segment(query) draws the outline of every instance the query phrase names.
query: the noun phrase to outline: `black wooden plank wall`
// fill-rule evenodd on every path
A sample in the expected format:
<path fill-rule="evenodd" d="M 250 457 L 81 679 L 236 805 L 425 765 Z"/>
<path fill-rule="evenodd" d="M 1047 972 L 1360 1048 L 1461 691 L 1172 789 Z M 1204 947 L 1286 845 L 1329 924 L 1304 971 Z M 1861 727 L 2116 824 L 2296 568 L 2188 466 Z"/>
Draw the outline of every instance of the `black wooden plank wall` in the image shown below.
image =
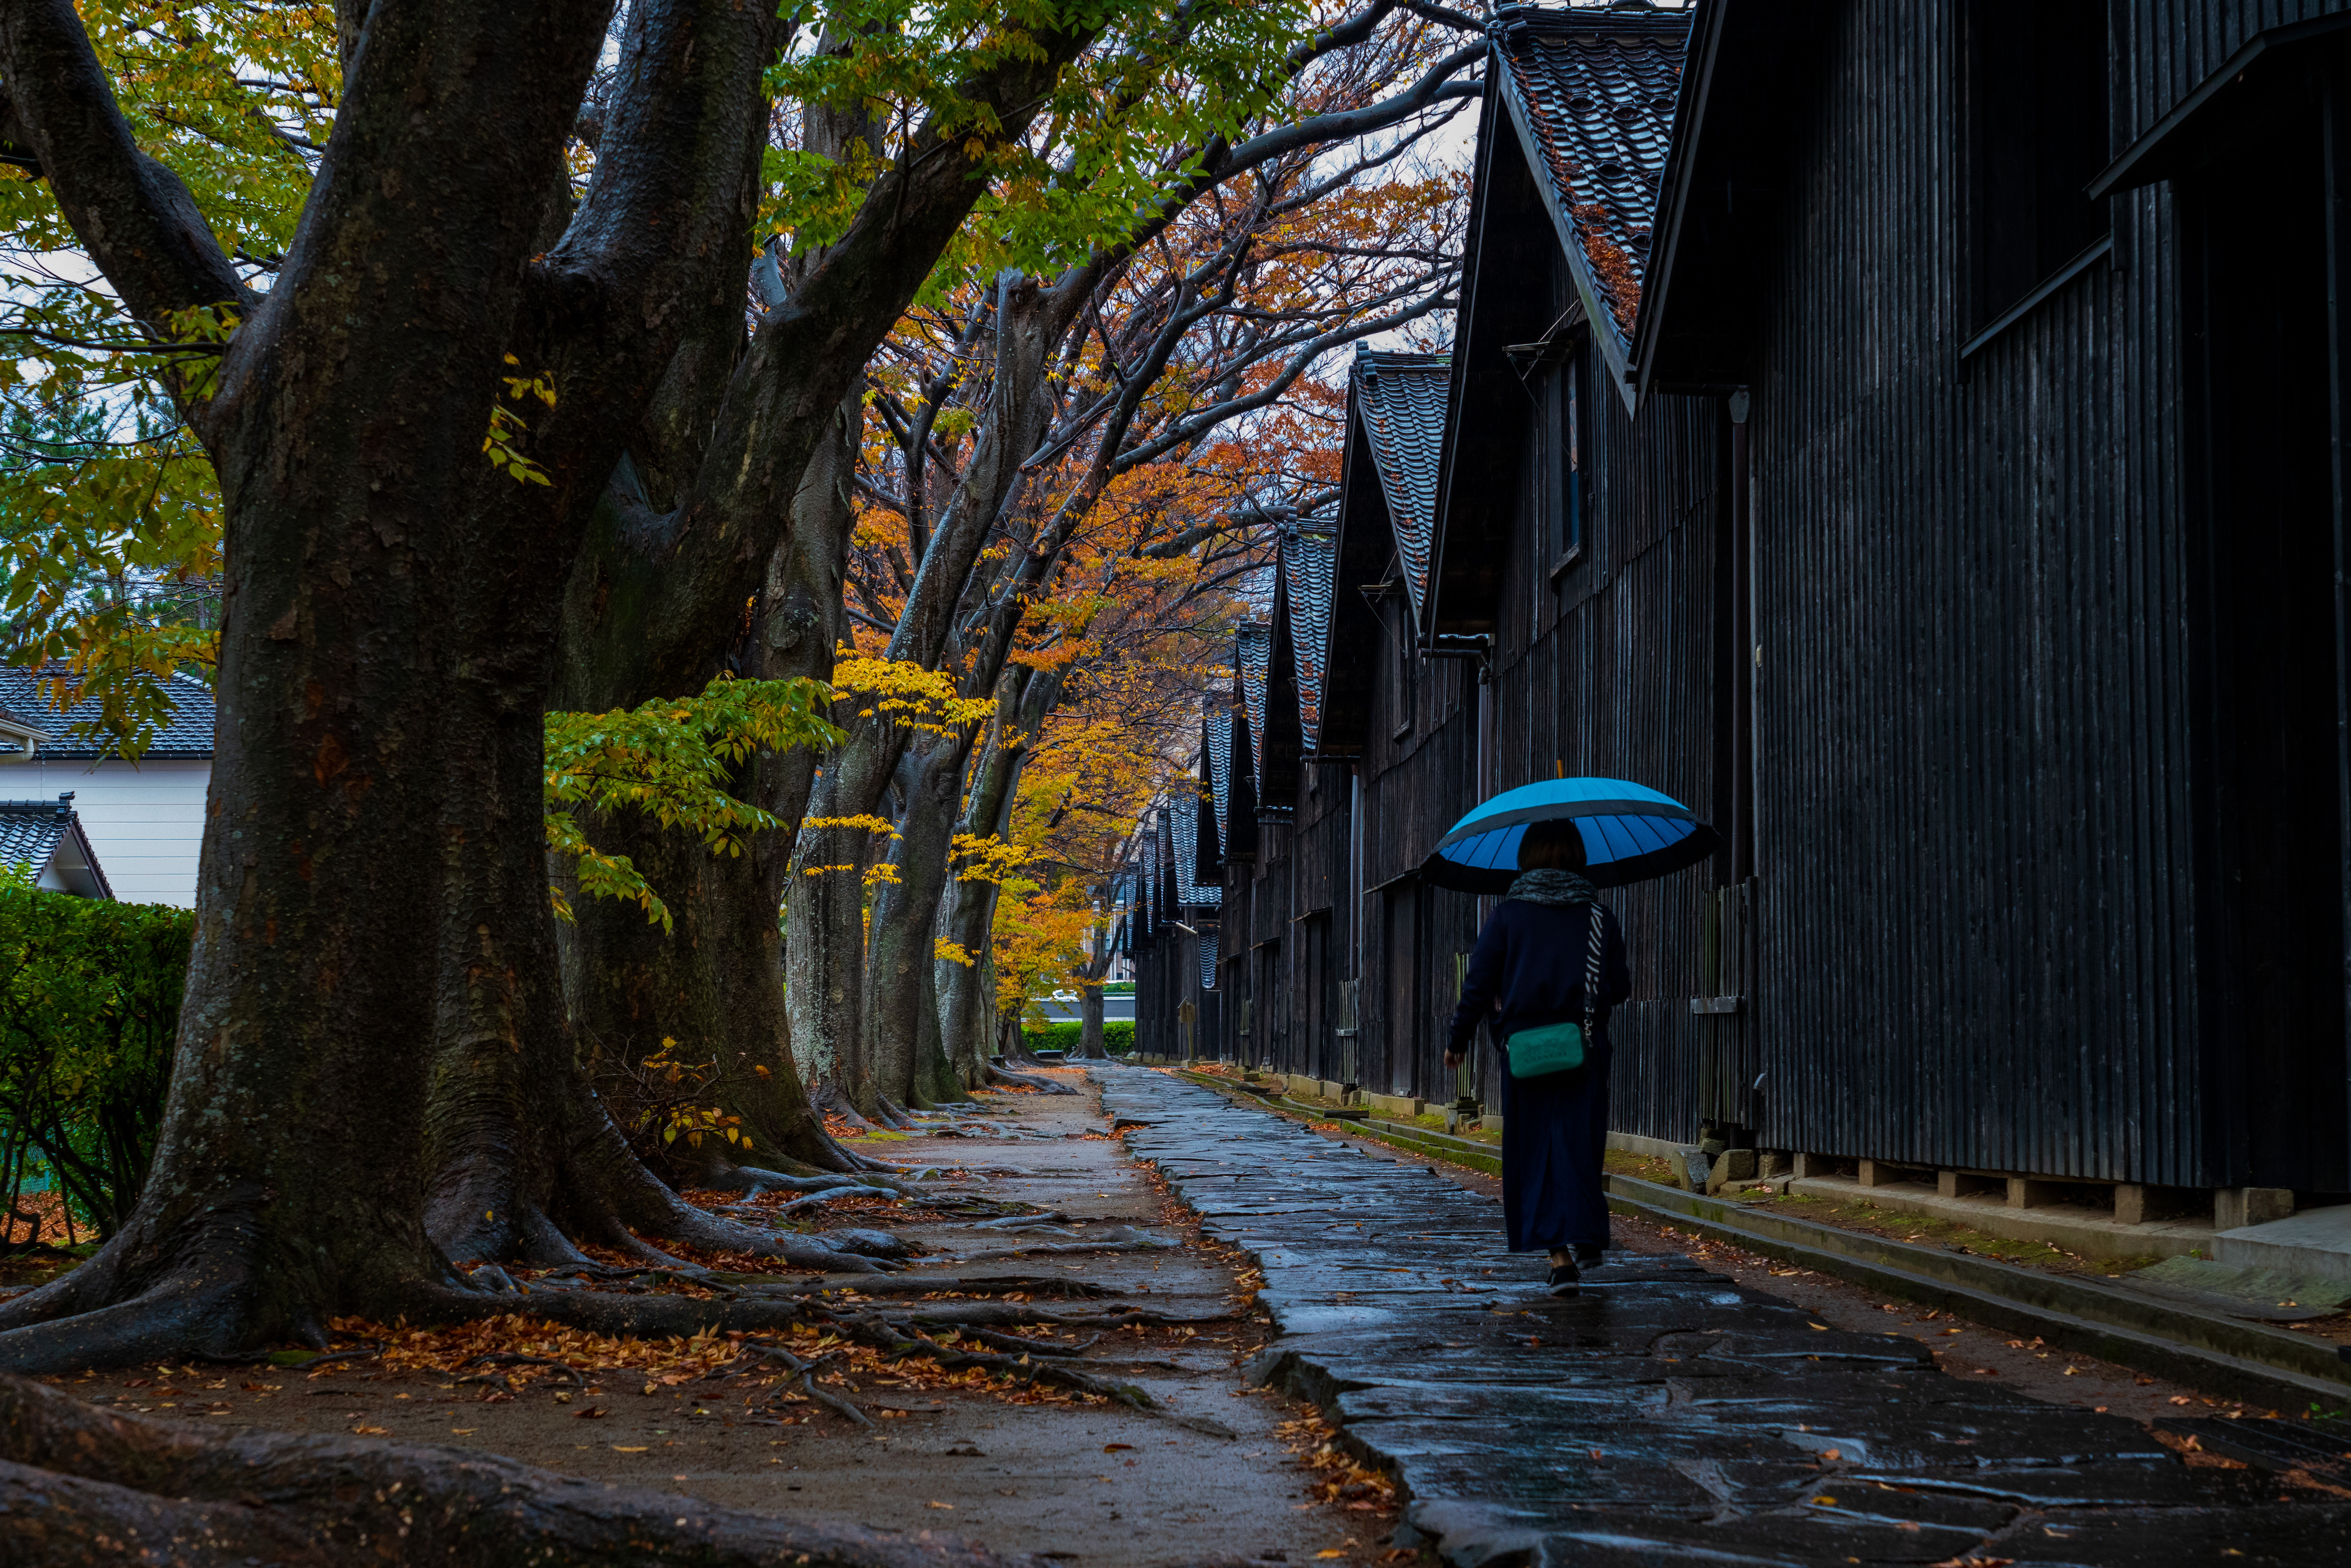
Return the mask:
<path fill-rule="evenodd" d="M 1765 1145 L 1896 1160 L 2198 1186 L 2226 1179 L 2203 1159 L 2193 1017 L 2193 933 L 2177 388 L 2177 259 L 2166 197 L 2145 193 L 2116 202 L 2119 266 L 2096 265 L 1962 366 L 1954 16 L 1948 3 L 1925 15 L 1848 5 L 1792 163 L 1755 394 L 1760 664 L 1758 851 Z M 2140 97 L 2189 84 L 2218 37 L 2132 61 Z M 2183 8 L 2147 5 L 2137 24 L 2170 28 Z"/>
<path fill-rule="evenodd" d="M 1559 773 L 1623 778 L 1651 786 L 1710 814 L 1718 790 L 1719 570 L 1723 413 L 1715 398 L 1653 397 L 1635 425 L 1613 393 L 1600 406 L 1593 433 L 1594 500 L 1587 519 L 1586 558 L 1553 589 L 1537 565 L 1528 533 L 1541 489 L 1532 472 L 1523 475 L 1497 637 L 1491 788 L 1500 790 Z M 1634 997 L 1613 1019 L 1612 1128 L 1679 1142 L 1695 1139 L 1698 1111 L 1698 1032 L 1688 1001 L 1703 989 L 1698 970 L 1703 905 L 1721 869 L 1705 866 L 1603 895 L 1624 925 L 1634 977 Z"/>
<path fill-rule="evenodd" d="M 2116 151 L 2152 127 L 2173 105 L 2220 68 L 2240 47 L 2259 32 L 2345 11 L 2344 0 L 2116 0 L 2108 7 L 2115 45 L 2122 68 L 2117 79 Z"/>

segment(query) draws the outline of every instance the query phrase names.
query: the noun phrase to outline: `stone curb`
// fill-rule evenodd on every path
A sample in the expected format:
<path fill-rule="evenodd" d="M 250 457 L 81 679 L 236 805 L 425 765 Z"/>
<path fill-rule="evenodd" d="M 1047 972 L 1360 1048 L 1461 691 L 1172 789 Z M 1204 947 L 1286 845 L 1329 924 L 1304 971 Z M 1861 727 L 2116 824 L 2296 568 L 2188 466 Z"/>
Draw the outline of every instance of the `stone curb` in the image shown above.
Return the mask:
<path fill-rule="evenodd" d="M 2220 1395 L 2286 1411 L 2318 1404 L 2337 1411 L 2351 1406 L 2351 1372 L 2331 1344 L 2141 1299 L 2128 1292 L 1780 1216 L 1743 1214 L 1733 1220 L 1720 1211 L 1732 1207 L 1628 1177 L 1611 1176 L 1611 1209 L 1674 1227 L 2010 1332 L 2041 1336 L 2047 1343 Z"/>

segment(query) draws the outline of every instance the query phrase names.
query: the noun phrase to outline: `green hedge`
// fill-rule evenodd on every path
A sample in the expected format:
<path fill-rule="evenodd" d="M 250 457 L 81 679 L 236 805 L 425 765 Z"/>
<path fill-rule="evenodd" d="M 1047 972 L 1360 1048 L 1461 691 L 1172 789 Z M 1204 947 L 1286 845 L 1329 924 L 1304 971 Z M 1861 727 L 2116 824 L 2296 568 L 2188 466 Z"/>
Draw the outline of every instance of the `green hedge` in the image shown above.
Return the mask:
<path fill-rule="evenodd" d="M 192 911 L 88 900 L 0 880 L 0 1199 L 12 1213 L 26 1191 L 59 1190 L 71 1225 L 110 1236 L 127 1218 L 152 1161 L 168 1082 L 193 929 Z"/>
<path fill-rule="evenodd" d="M 1078 1049 L 1082 1025 L 1075 1020 L 1066 1020 L 1024 1030 L 1024 1039 L 1030 1051 L 1041 1049 L 1074 1051 Z M 1122 1055 L 1133 1050 L 1135 1025 L 1133 1020 L 1108 1020 L 1103 1025 L 1104 1049 L 1111 1055 Z"/>

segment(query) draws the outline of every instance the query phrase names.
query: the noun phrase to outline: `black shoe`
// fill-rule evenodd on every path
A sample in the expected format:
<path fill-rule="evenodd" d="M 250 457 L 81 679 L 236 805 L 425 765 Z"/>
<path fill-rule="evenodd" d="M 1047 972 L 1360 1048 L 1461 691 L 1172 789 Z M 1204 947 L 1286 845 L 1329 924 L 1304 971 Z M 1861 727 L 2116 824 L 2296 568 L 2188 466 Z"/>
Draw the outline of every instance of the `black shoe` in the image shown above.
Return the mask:
<path fill-rule="evenodd" d="M 1580 1269 L 1589 1269 L 1602 1266 L 1605 1262 L 1604 1249 L 1580 1245 L 1573 1249 L 1574 1258 Z"/>
<path fill-rule="evenodd" d="M 1548 1291 L 1554 1296 L 1568 1297 L 1576 1295 L 1579 1291 L 1580 1275 L 1576 1263 L 1572 1260 L 1565 1263 L 1553 1265 L 1550 1270 L 1547 1285 Z"/>

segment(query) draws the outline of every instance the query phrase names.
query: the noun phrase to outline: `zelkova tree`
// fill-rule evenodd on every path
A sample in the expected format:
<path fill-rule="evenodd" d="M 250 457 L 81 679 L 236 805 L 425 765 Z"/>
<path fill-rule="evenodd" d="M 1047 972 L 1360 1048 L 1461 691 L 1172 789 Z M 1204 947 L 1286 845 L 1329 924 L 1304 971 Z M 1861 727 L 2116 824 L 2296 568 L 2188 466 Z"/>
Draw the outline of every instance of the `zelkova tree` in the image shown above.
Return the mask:
<path fill-rule="evenodd" d="M 386 0 L 278 50 L 308 74 L 303 120 L 246 105 L 294 163 L 280 247 L 259 219 L 211 208 L 149 143 L 172 113 L 126 115 L 85 24 L 64 0 L 0 5 L 0 139 L 36 193 L 9 197 L 85 253 L 105 283 L 79 298 L 121 329 L 99 348 L 143 352 L 217 478 L 223 531 L 219 737 L 200 881 L 196 947 L 161 1148 L 130 1224 L 86 1267 L 0 1310 L 0 1363 L 25 1367 L 239 1349 L 278 1336 L 317 1337 L 326 1313 L 494 1311 L 451 1259 L 565 1255 L 569 1233 L 641 1248 L 632 1230 L 776 1251 L 781 1243 L 687 1207 L 633 1159 L 580 1071 L 559 1000 L 542 841 L 542 724 L 567 583 L 591 517 L 626 517 L 630 537 L 695 580 L 706 554 L 757 579 L 825 425 L 990 183 L 1029 166 L 1028 127 L 1051 106 L 1099 97 L 1067 73 L 1110 27 L 1127 29 L 1126 60 L 1167 28 L 1154 5 L 833 6 L 820 50 L 790 50 L 795 27 L 759 6 L 639 0 L 611 37 L 608 6 L 547 4 L 502 13 Z M 880 97 L 920 76 L 886 144 L 787 165 L 781 183 L 835 216 L 802 246 L 789 297 L 745 321 L 779 79 L 821 108 Z M 198 44 L 94 10 L 109 59 Z M 645 1312 L 583 1296 L 551 1307 L 616 1325 Z M 75 344 L 64 308 L 41 325 L 51 342 Z M 630 513 L 653 475 L 664 509 Z"/>
<path fill-rule="evenodd" d="M 773 1163 L 851 1164 L 814 1126 L 796 1092 L 776 1092 L 795 1064 L 828 1082 L 857 1000 L 868 833 L 859 831 L 893 772 L 906 727 L 855 722 L 862 705 L 845 708 L 849 739 L 820 759 L 756 758 L 737 781 L 745 799 L 786 824 L 722 865 L 684 864 L 678 841 L 618 823 L 628 853 L 695 884 L 674 909 L 676 938 L 604 910 L 582 917 L 565 972 L 593 1047 L 611 1061 L 639 1061 L 673 1040 L 714 1067 Z M 594 710 L 691 692 L 718 674 L 827 676 L 847 624 L 840 588 L 852 517 L 847 477 L 818 478 L 855 449 L 855 410 L 803 399 L 790 428 L 810 433 L 801 465 L 777 461 L 775 391 L 753 376 L 757 347 L 727 381 L 697 371 L 710 412 L 643 434 L 598 513 L 567 589 L 557 669 L 559 706 Z M 1064 275 L 1076 258 L 1131 247 L 1186 201 L 1262 161 L 1247 132 L 1288 124 L 1280 96 L 1302 69 L 1371 36 L 1407 8 L 1382 0 L 1317 32 L 1312 5 L 1141 5 L 1104 25 L 1102 43 L 1074 61 L 1082 90 L 1066 90 L 1008 137 L 975 212 L 924 287 L 926 298 L 974 293 L 992 302 L 971 351 L 1000 358 L 1043 340 L 1028 319 L 1047 289 L 1030 279 Z M 919 570 L 926 585 L 885 654 L 895 665 L 936 666 L 946 624 L 993 518 L 984 507 L 951 497 Z M 880 196 L 862 184 L 906 118 L 901 111 L 855 113 L 857 100 L 838 92 L 822 105 L 781 104 L 781 118 L 801 146 L 831 150 L 820 190 L 843 210 L 871 211 Z M 755 334 L 837 326 L 801 309 L 808 258 L 827 256 L 836 215 L 822 200 L 803 200 L 753 267 Z M 866 103 L 922 102 L 937 66 L 918 48 L 885 51 L 893 70 L 860 64 L 872 40 L 846 23 L 825 33 L 817 64 L 842 56 L 839 79 L 864 89 Z M 779 945 L 788 982 L 779 994 L 734 995 L 735 977 L 775 969 Z M 771 929 L 778 904 L 790 911 L 781 942 Z M 888 265 L 938 253 L 912 245 Z M 720 1166 L 702 1175 L 720 1184 L 743 1177 Z M 785 185 L 802 179 L 802 163 L 787 161 Z"/>
<path fill-rule="evenodd" d="M 949 1094 L 946 1053 L 972 1050 L 951 1010 L 942 1043 L 924 979 L 956 821 L 994 821 L 1021 752 L 1086 643 L 1082 624 L 1038 622 L 1034 607 L 1106 586 L 1064 582 L 1071 555 L 1107 486 L 1139 465 L 1180 459 L 1230 423 L 1277 403 L 1332 350 L 1444 308 L 1450 293 L 1449 182 L 1376 180 L 1479 89 L 1462 75 L 1482 52 L 1414 17 L 1383 33 L 1368 12 L 1290 57 L 1292 120 L 1207 155 L 1206 175 L 1167 199 L 1144 234 L 1082 257 L 1048 286 L 1008 278 L 908 337 L 910 365 L 874 390 L 887 474 L 864 479 L 866 499 L 893 520 L 886 545 L 864 551 L 852 611 L 877 650 L 952 672 L 967 698 L 996 697 L 999 712 L 973 810 L 962 784 L 978 727 L 942 729 L 903 749 L 875 724 L 854 726 L 840 766 L 827 771 L 796 848 L 787 941 L 794 1041 L 810 1072 L 836 1081 L 856 1110 L 870 1116 Z M 867 921 L 853 883 L 812 889 L 804 873 L 822 865 L 862 864 L 873 841 L 864 823 L 895 784 L 897 836 Z M 1129 541 L 1134 558 L 1179 559 L 1217 530 L 1214 525 Z M 982 331 L 996 351 L 950 376 Z M 1395 230 L 1353 222 L 1383 208 Z M 907 394 L 946 385 L 952 402 Z"/>

